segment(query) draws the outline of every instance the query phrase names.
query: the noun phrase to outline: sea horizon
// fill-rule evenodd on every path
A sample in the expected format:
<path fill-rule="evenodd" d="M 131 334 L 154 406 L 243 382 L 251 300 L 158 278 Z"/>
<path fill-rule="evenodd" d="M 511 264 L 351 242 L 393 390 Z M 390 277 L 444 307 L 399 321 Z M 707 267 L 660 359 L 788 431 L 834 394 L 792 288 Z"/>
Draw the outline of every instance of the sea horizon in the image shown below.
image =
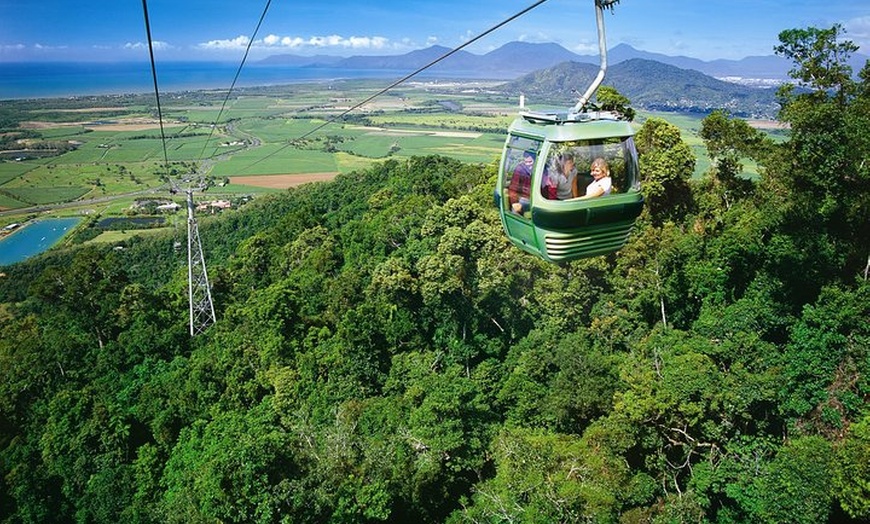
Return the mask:
<path fill-rule="evenodd" d="M 144 62 L 0 62 L 0 100 L 12 100 L 154 93 L 154 83 L 150 63 Z M 325 82 L 354 79 L 399 79 L 412 71 L 381 69 L 356 69 L 266 64 L 253 63 L 243 67 L 235 84 L 236 88 L 271 86 L 313 82 Z M 187 62 L 165 62 L 157 65 L 157 82 L 161 93 L 218 89 L 229 89 L 238 71 L 238 63 L 191 61 Z M 421 78 L 468 78 L 483 79 L 473 73 L 439 72 L 426 71 L 420 74 Z"/>

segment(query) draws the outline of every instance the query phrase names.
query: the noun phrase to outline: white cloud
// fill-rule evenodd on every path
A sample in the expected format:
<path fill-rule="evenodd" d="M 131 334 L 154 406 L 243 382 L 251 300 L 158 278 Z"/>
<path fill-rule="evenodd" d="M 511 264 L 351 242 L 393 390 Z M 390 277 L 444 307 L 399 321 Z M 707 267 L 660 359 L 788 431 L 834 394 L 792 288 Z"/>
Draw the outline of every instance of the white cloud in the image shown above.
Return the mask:
<path fill-rule="evenodd" d="M 68 46 L 48 46 L 37 43 L 35 44 L 34 45 L 34 49 L 41 51 L 45 51 L 62 50 L 68 49 Z"/>
<path fill-rule="evenodd" d="M 345 39 L 338 35 L 324 36 L 326 37 L 317 36 L 310 38 L 307 45 L 314 47 L 348 47 L 343 44 Z"/>
<path fill-rule="evenodd" d="M 123 49 L 128 50 L 132 50 L 136 51 L 141 50 L 148 50 L 148 44 L 141 42 L 128 42 L 123 45 Z M 165 42 L 161 41 L 152 41 L 152 47 L 154 50 L 163 51 L 173 49 L 173 46 Z"/>
<path fill-rule="evenodd" d="M 861 47 L 860 52 L 866 54 L 870 54 L 870 16 L 865 16 L 854 18 L 844 23 L 844 27 L 846 31 L 845 38 L 852 41 Z"/>
<path fill-rule="evenodd" d="M 562 34 L 548 31 L 537 30 L 535 31 L 527 32 L 520 35 L 516 40 L 529 43 L 557 43 L 565 47 L 569 47 L 569 44 L 563 43 L 567 40 L 573 40 L 577 36 L 572 34 L 568 35 L 564 38 Z"/>
<path fill-rule="evenodd" d="M 334 48 L 357 49 L 384 49 L 392 46 L 388 38 L 377 36 L 354 36 L 346 37 L 339 35 L 313 36 L 306 39 L 298 36 L 284 36 L 272 34 L 253 42 L 252 49 L 267 49 L 272 50 L 284 48 L 297 50 L 309 48 L 313 49 Z M 246 48 L 250 39 L 242 35 L 233 39 L 214 40 L 198 44 L 196 48 L 210 50 L 242 50 Z"/>
<path fill-rule="evenodd" d="M 232 39 L 214 40 L 198 44 L 197 47 L 201 49 L 214 50 L 244 50 L 247 46 L 250 40 L 247 36 L 242 35 Z"/>
<path fill-rule="evenodd" d="M 571 50 L 573 52 L 582 55 L 598 55 L 599 49 L 597 42 L 596 43 L 584 42 L 580 42 L 572 47 Z"/>
<path fill-rule="evenodd" d="M 348 39 L 349 47 L 356 49 L 383 49 L 388 44 L 388 39 L 383 37 L 359 37 L 353 36 Z"/>

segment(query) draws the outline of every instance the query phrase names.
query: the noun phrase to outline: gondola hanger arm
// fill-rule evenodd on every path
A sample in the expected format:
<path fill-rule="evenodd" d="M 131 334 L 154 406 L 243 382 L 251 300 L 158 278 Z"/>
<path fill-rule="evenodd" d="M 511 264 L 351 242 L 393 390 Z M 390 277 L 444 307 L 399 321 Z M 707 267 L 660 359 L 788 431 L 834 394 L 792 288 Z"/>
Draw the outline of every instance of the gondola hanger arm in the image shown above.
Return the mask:
<path fill-rule="evenodd" d="M 606 74 L 607 64 L 607 56 L 606 39 L 603 15 L 604 9 L 608 9 L 613 10 L 615 4 L 619 3 L 620 0 L 594 0 L 595 6 L 597 28 L 600 60 L 600 67 L 598 73 L 571 111 L 574 114 L 578 114 L 584 111 L 585 108 L 603 81 Z"/>

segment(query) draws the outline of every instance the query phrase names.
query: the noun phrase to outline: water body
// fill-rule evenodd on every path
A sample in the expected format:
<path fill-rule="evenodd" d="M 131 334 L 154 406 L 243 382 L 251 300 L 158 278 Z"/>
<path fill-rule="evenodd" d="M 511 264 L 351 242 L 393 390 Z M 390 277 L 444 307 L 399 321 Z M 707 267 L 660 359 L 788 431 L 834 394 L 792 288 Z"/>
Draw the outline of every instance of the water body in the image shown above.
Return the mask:
<path fill-rule="evenodd" d="M 98 95 L 153 93 L 154 87 L 150 62 L 97 63 L 93 62 L 23 63 L 0 63 L 0 100 Z M 318 67 L 299 67 L 283 65 L 265 65 L 256 63 L 243 66 L 235 87 L 269 86 L 308 82 L 319 82 L 346 79 L 376 79 L 395 80 L 407 75 L 410 71 L 379 69 L 353 69 Z M 157 64 L 158 86 L 162 92 L 210 89 L 228 89 L 233 83 L 239 64 L 224 62 L 168 62 Z M 428 71 L 420 74 L 420 78 L 438 78 L 446 75 Z M 462 76 L 452 72 L 451 78 Z"/>
<path fill-rule="evenodd" d="M 21 227 L 14 232 L 0 240 L 0 266 L 16 263 L 41 253 L 53 246 L 65 235 L 70 232 L 83 219 L 72 217 L 70 218 L 62 218 L 42 219 Z"/>

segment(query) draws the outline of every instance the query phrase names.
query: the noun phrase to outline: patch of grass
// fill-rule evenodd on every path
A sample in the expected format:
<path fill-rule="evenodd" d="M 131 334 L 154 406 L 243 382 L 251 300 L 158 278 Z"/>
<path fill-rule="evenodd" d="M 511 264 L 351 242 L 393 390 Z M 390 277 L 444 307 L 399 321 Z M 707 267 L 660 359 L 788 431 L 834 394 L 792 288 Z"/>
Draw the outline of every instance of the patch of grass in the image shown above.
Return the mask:
<path fill-rule="evenodd" d="M 284 189 L 270 188 L 246 185 L 240 181 L 240 182 L 228 184 L 215 190 L 211 188 L 208 193 L 210 199 L 216 200 L 222 198 L 231 198 L 246 195 L 260 195 L 286 191 Z M 201 196 L 197 201 L 202 199 Z"/>
<path fill-rule="evenodd" d="M 66 127 L 53 128 L 42 130 L 40 133 L 44 139 L 51 140 L 58 140 L 62 139 L 73 140 L 79 140 L 83 137 L 81 136 L 91 132 L 82 126 L 64 126 Z"/>
<path fill-rule="evenodd" d="M 157 236 L 165 234 L 172 234 L 173 228 L 171 227 L 135 230 L 113 231 L 104 231 L 94 238 L 85 242 L 85 244 L 96 243 L 121 243 L 134 237 Z"/>
<path fill-rule="evenodd" d="M 28 171 L 34 168 L 34 163 L 30 162 L 16 162 L 0 161 L 0 186 L 19 177 Z"/>
<path fill-rule="evenodd" d="M 365 158 L 343 152 L 338 152 L 335 156 L 337 163 L 337 171 L 343 173 L 347 173 L 355 171 L 363 171 L 380 160 Z"/>
<path fill-rule="evenodd" d="M 28 204 L 17 199 L 0 191 L 0 209 L 18 209 L 23 208 L 28 206 Z"/>
<path fill-rule="evenodd" d="M 269 144 L 255 149 L 238 152 L 223 162 L 216 165 L 211 174 L 217 177 L 247 175 L 332 172 L 337 171 L 335 159 L 332 154 L 321 151 L 299 150 L 285 145 Z"/>
<path fill-rule="evenodd" d="M 432 114 L 426 113 L 400 113 L 373 116 L 371 120 L 373 124 L 394 126 L 408 125 L 424 127 L 430 129 L 442 129 L 473 130 L 497 132 L 507 129 L 513 119 L 513 116 L 490 115 L 472 115 L 457 113 Z"/>
<path fill-rule="evenodd" d="M 33 188 L 11 188 L 5 191 L 14 198 L 30 205 L 40 205 L 64 202 L 73 201 L 81 197 L 90 191 L 90 188 L 73 187 L 69 188 L 61 187 L 37 187 Z"/>
<path fill-rule="evenodd" d="M 51 164 L 39 166 L 5 185 L 4 189 L 11 191 L 26 188 L 41 188 L 45 187 L 64 188 L 85 188 L 83 193 L 75 193 L 77 198 L 89 192 L 93 192 L 93 196 L 115 195 L 157 187 L 162 184 L 158 176 L 165 171 L 158 163 L 85 163 L 83 164 Z"/>

